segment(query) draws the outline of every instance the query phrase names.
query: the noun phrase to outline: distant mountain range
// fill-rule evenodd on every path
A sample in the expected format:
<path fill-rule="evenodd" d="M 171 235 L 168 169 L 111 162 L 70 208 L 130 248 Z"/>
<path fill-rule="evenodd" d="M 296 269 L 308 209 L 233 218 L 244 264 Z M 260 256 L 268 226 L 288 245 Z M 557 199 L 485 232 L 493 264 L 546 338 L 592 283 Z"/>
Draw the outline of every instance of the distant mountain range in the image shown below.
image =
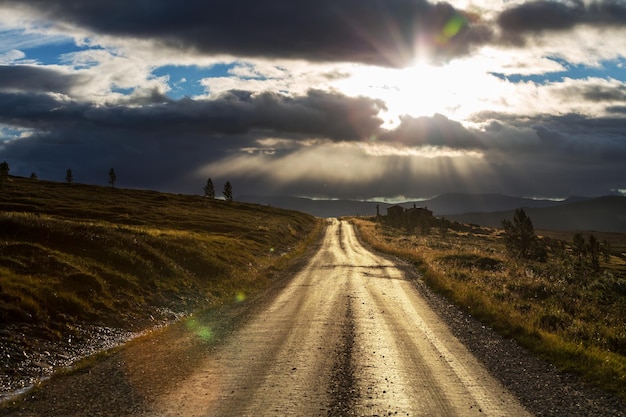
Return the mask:
<path fill-rule="evenodd" d="M 626 197 L 610 196 L 596 198 L 574 197 L 561 201 L 515 197 L 498 194 L 468 194 L 455 193 L 441 195 L 428 200 L 398 203 L 405 208 L 416 206 L 429 208 L 436 216 L 465 223 L 470 223 L 493 227 L 500 227 L 503 218 L 511 219 L 515 209 L 523 207 L 537 229 L 554 230 L 589 230 L 626 233 Z M 307 198 L 283 196 L 264 196 L 242 195 L 235 200 L 300 211 L 319 217 L 364 216 L 374 216 L 378 205 L 381 216 L 385 215 L 387 208 L 394 204 L 379 202 L 347 200 L 316 200 Z"/>
<path fill-rule="evenodd" d="M 602 197 L 553 206 L 537 208 L 524 207 L 525 212 L 532 221 L 536 230 L 582 230 L 626 233 L 626 197 L 614 196 Z M 501 227 L 501 221 L 506 218 L 513 219 L 514 210 L 477 213 L 467 213 L 449 216 L 450 219 L 465 223 L 477 224 L 489 227 Z"/>

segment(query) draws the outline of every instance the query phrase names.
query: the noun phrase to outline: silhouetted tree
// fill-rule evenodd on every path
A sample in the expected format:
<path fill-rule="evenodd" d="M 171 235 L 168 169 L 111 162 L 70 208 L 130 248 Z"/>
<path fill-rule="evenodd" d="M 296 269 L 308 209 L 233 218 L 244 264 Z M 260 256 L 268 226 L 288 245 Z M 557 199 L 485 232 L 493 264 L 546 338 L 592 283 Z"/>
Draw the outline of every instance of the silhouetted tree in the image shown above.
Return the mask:
<path fill-rule="evenodd" d="M 5 161 L 1 163 L 0 164 L 0 186 L 4 186 L 8 179 L 9 171 L 10 171 L 9 164 Z"/>
<path fill-rule="evenodd" d="M 9 173 L 10 170 L 9 165 L 6 161 L 2 161 L 4 162 L 0 163 L 0 176 L 5 177 L 7 177 Z"/>
<path fill-rule="evenodd" d="M 535 233 L 533 223 L 522 208 L 515 210 L 514 218 L 512 222 L 507 219 L 502 220 L 502 225 L 505 232 L 504 238 L 506 246 L 510 253 L 519 258 L 530 259 L 541 261 L 547 260 L 547 252 L 545 248 L 541 243 Z"/>
<path fill-rule="evenodd" d="M 38 178 L 38 177 L 34 171 L 32 174 L 31 172 L 30 179 L 33 180 L 37 180 Z"/>
<path fill-rule="evenodd" d="M 224 188 L 223 193 L 225 200 L 230 202 L 233 201 L 233 194 L 232 187 L 229 181 L 227 181 L 224 186 Z"/>
<path fill-rule="evenodd" d="M 108 183 L 112 186 L 110 187 L 114 187 L 115 183 L 117 179 L 116 174 L 114 168 L 110 168 L 109 172 L 109 176 Z"/>
<path fill-rule="evenodd" d="M 215 191 L 213 182 L 211 178 L 208 178 L 206 184 L 204 188 L 204 196 L 208 198 L 213 199 L 215 198 Z"/>
<path fill-rule="evenodd" d="M 66 174 L 66 181 L 68 184 L 72 184 L 74 179 L 73 178 L 73 174 L 71 169 L 67 169 Z"/>

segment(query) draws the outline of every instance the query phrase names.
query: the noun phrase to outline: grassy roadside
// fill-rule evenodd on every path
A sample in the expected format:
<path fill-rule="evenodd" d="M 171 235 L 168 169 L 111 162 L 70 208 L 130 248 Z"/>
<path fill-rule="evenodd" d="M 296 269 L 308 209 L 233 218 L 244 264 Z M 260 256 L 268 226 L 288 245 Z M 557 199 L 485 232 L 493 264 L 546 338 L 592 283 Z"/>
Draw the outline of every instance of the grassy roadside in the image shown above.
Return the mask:
<path fill-rule="evenodd" d="M 77 326 L 85 323 L 134 329 L 144 327 L 159 315 L 193 311 L 206 305 L 239 301 L 268 285 L 274 273 L 287 258 L 301 253 L 303 244 L 314 235 L 320 222 L 305 214 L 262 206 L 208 199 L 203 197 L 52 182 L 11 177 L 0 191 L 0 320 L 3 329 L 13 326 L 37 328 L 38 336 L 51 340 L 66 338 Z"/>
<path fill-rule="evenodd" d="M 505 336 L 513 338 L 525 347 L 553 363 L 560 369 L 576 373 L 597 386 L 626 398 L 626 236 L 614 234 L 600 237 L 611 240 L 612 255 L 602 261 L 602 269 L 599 273 L 577 264 L 568 254 L 566 243 L 563 254 L 554 249 L 546 263 L 512 260 L 507 255 L 498 230 L 476 227 L 460 231 L 446 229 L 432 230 L 428 235 L 419 235 L 364 219 L 353 219 L 364 241 L 377 250 L 406 259 L 418 269 L 429 286 Z M 556 239 L 571 242 L 571 236 L 561 234 L 549 237 L 554 246 L 563 249 Z"/>

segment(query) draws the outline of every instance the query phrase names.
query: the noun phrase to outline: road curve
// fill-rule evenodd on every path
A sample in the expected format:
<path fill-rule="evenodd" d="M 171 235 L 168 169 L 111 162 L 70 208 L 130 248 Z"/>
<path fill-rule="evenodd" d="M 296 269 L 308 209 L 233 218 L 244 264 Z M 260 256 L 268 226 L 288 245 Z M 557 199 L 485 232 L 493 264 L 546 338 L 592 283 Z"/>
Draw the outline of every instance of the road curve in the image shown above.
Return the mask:
<path fill-rule="evenodd" d="M 240 329 L 212 355 L 198 365 L 195 372 L 152 404 L 147 416 L 382 416 L 525 416 L 530 415 L 481 365 L 447 329 L 393 262 L 374 254 L 362 246 L 349 223 L 330 219 L 322 247 L 267 308 Z"/>

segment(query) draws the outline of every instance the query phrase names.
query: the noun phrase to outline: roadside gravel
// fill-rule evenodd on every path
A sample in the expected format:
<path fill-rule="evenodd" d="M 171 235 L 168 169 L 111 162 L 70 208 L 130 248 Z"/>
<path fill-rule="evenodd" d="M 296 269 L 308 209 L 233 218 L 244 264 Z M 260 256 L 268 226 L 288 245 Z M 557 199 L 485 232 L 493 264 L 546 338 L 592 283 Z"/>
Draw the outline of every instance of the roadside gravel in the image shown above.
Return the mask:
<path fill-rule="evenodd" d="M 444 298 L 433 292 L 407 265 L 406 272 L 413 275 L 413 281 L 435 312 L 447 323 L 451 330 L 503 385 L 511 391 L 529 411 L 537 416 L 571 417 L 610 416 L 619 417 L 626 416 L 626 403 L 615 396 L 601 391 L 582 381 L 575 375 L 558 371 L 553 365 L 532 355 L 526 350 L 510 339 L 505 339 Z"/>

